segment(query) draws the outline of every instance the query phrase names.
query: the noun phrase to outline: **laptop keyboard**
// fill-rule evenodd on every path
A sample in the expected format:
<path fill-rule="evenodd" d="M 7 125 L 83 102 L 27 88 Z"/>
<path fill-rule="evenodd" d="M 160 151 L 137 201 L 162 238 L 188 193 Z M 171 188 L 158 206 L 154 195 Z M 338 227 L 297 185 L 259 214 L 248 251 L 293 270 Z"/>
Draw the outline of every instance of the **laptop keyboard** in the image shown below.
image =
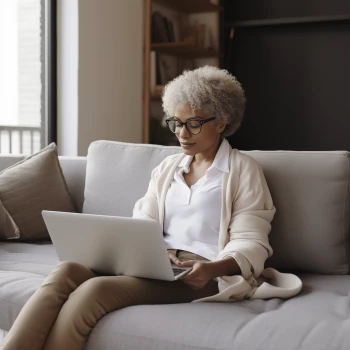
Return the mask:
<path fill-rule="evenodd" d="M 174 276 L 176 276 L 183 272 L 184 271 L 186 271 L 186 269 L 177 268 L 173 268 Z"/>

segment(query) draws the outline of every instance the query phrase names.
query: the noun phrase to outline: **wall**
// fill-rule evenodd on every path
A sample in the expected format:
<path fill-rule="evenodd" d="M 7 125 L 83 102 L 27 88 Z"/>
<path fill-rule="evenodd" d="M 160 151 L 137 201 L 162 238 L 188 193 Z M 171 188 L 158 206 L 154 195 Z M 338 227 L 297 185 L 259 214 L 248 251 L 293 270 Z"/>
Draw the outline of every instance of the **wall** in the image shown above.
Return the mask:
<path fill-rule="evenodd" d="M 227 37 L 232 25 L 235 29 L 235 35 L 227 68 L 236 76 L 246 90 L 248 102 L 245 117 L 241 127 L 229 140 L 233 147 L 248 150 L 260 149 L 265 150 L 350 150 L 349 130 L 350 126 L 349 84 L 350 78 L 350 2 L 346 0 L 314 0 L 294 1 L 264 0 L 264 6 L 253 6 L 254 0 L 236 1 L 225 0 L 224 4 L 223 27 L 225 34 L 222 41 L 225 57 L 227 53 Z"/>
<path fill-rule="evenodd" d="M 143 45 L 143 0 L 72 0 L 60 0 L 59 27 L 58 33 L 59 39 L 59 88 L 58 141 L 61 155 L 86 155 L 89 144 L 95 140 L 101 139 L 131 142 L 142 142 Z M 64 14 L 69 14 L 67 19 Z"/>
<path fill-rule="evenodd" d="M 57 143 L 60 155 L 73 156 L 78 155 L 78 139 L 79 135 L 78 130 L 78 58 L 78 0 L 59 0 L 57 6 L 57 80 L 58 84 L 57 89 Z"/>

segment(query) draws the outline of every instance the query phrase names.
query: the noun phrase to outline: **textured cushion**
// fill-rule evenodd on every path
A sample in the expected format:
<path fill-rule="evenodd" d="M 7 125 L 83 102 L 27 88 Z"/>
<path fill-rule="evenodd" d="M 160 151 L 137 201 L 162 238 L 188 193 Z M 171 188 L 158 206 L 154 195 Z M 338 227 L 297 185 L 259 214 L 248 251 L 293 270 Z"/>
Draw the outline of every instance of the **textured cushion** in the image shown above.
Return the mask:
<path fill-rule="evenodd" d="M 316 152 L 302 151 L 242 151 L 257 160 L 263 169 L 276 209 L 276 213 L 272 225 L 272 230 L 269 237 L 274 253 L 272 257 L 266 261 L 266 266 L 272 266 L 282 271 L 295 270 L 329 274 L 344 274 L 349 272 L 349 235 L 350 193 L 348 189 L 349 179 L 349 152 L 343 151 Z M 134 203 L 146 193 L 151 171 L 168 155 L 181 152 L 181 148 L 105 141 L 92 142 L 88 151 L 85 196 L 83 211 L 87 213 L 127 216 L 131 216 Z"/>
<path fill-rule="evenodd" d="M 349 328 L 350 322 L 349 296 L 350 292 L 350 275 L 331 276 L 301 273 L 297 275 L 303 280 L 303 289 L 297 296 L 286 300 L 275 298 L 268 300 L 247 300 L 228 303 L 203 303 L 193 304 L 183 303 L 171 305 L 136 305 L 112 312 L 102 318 L 92 330 L 85 346 L 84 350 L 128 350 L 132 349 L 147 350 L 206 350 L 210 349 L 271 350 L 292 350 L 297 349 L 320 350 L 348 350 L 350 346 Z M 0 242 L 0 329 L 8 331 L 24 304 L 39 286 L 57 263 L 58 259 L 52 244 L 32 244 L 11 241 L 13 242 Z"/>
<path fill-rule="evenodd" d="M 349 225 L 350 203 L 349 180 L 349 152 L 338 151 L 245 151 L 249 155 L 257 160 L 261 165 L 269 187 L 276 209 L 276 213 L 272 223 L 272 228 L 269 239 L 274 252 L 271 258 L 266 261 L 265 267 L 271 266 L 283 271 L 294 270 L 302 270 L 312 272 L 330 274 L 345 274 L 349 272 Z"/>
<path fill-rule="evenodd" d="M 69 193 L 78 212 L 81 212 L 82 210 L 84 199 L 84 193 L 86 170 L 86 157 L 66 157 L 60 156 L 59 159 L 62 170 L 68 189 Z"/>
<path fill-rule="evenodd" d="M 149 183 L 151 172 L 166 156 L 181 152 L 181 147 L 167 147 L 155 145 L 133 144 L 109 141 L 95 141 L 89 146 L 87 158 L 86 179 L 85 183 L 83 213 L 125 216 L 132 216 L 132 212 L 135 202 L 145 194 Z"/>
<path fill-rule="evenodd" d="M 0 238 L 16 238 L 20 237 L 20 240 L 27 240 L 38 239 L 48 237 L 46 227 L 41 215 L 42 210 L 71 211 L 75 211 L 72 201 L 68 192 L 67 187 L 59 164 L 56 144 L 52 143 L 41 151 L 23 160 L 4 170 L 0 174 Z"/>

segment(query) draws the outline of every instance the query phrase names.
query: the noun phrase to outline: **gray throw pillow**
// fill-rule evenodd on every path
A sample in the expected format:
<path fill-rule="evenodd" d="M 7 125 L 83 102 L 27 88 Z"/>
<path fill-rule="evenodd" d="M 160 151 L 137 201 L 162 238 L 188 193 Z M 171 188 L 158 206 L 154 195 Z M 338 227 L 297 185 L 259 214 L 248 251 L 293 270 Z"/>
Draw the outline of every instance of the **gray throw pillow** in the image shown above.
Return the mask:
<path fill-rule="evenodd" d="M 72 212 L 76 211 L 68 191 L 67 187 L 59 162 L 57 149 L 56 145 L 53 143 L 48 146 L 37 153 L 28 157 L 8 168 L 0 172 L 0 239 L 18 239 L 22 241 L 41 239 L 49 237 L 46 227 L 41 214 L 42 210 L 48 210 Z"/>

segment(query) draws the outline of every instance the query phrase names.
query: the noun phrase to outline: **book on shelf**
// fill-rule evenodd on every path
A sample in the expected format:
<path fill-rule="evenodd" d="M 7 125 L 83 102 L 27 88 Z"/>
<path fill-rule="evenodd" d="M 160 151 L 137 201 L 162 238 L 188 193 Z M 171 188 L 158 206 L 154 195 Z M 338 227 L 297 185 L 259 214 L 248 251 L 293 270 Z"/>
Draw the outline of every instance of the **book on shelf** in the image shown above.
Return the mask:
<path fill-rule="evenodd" d="M 153 43 L 170 42 L 175 42 L 174 25 L 172 21 L 165 16 L 164 16 L 158 11 L 154 11 L 152 15 L 151 26 L 151 33 L 152 41 Z"/>
<path fill-rule="evenodd" d="M 152 98 L 156 98 L 157 99 L 161 98 L 161 95 L 165 84 L 161 84 L 161 79 L 157 80 L 157 59 L 157 55 L 155 51 L 151 51 L 151 56 L 150 63 L 151 61 L 150 78 L 150 93 Z M 161 73 L 159 72 L 158 72 L 159 75 Z"/>
<path fill-rule="evenodd" d="M 160 64 L 161 66 L 160 61 L 159 54 L 156 53 L 155 57 L 156 67 L 156 85 L 161 85 L 162 83 L 161 69 Z"/>
<path fill-rule="evenodd" d="M 158 53 L 154 52 L 156 51 L 151 51 L 150 64 L 150 87 L 151 95 L 153 91 L 154 93 L 154 86 L 159 85 L 165 85 L 168 81 L 172 79 L 170 63 L 168 62 L 167 58 Z"/>
<path fill-rule="evenodd" d="M 154 11 L 152 15 L 151 24 L 151 32 L 152 42 L 154 43 L 165 42 L 169 42 L 168 33 L 168 32 L 167 28 L 165 24 L 164 17 L 159 11 Z"/>
<path fill-rule="evenodd" d="M 156 81 L 156 55 L 155 51 L 151 51 L 150 56 L 150 90 L 151 96 L 153 96 L 155 91 Z"/>
<path fill-rule="evenodd" d="M 164 20 L 164 25 L 165 23 L 168 38 L 168 42 L 173 42 L 175 41 L 173 29 L 173 25 L 172 21 L 168 19 L 168 18 L 164 16 L 163 18 Z"/>
<path fill-rule="evenodd" d="M 170 34 L 171 40 L 172 42 L 176 42 L 175 32 L 174 27 L 173 21 L 172 20 L 168 20 L 170 30 Z"/>

